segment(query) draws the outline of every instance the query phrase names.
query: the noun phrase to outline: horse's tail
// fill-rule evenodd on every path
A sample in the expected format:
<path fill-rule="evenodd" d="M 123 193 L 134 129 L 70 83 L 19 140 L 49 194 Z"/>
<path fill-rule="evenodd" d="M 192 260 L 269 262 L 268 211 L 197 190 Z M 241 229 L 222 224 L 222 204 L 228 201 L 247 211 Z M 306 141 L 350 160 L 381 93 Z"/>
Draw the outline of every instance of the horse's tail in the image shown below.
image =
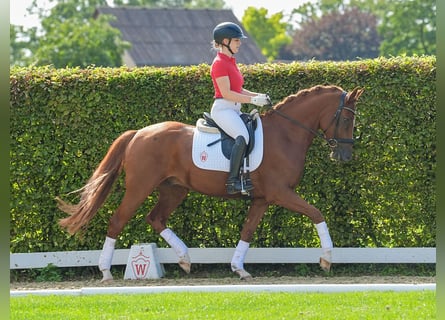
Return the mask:
<path fill-rule="evenodd" d="M 56 197 L 59 209 L 70 215 L 70 216 L 60 220 L 59 225 L 67 229 L 70 234 L 76 233 L 89 222 L 103 204 L 107 197 L 114 183 L 120 175 L 124 156 L 127 145 L 137 132 L 136 130 L 130 130 L 125 132 L 114 141 L 110 147 L 106 155 L 94 172 L 84 187 L 72 192 L 75 193 L 80 193 L 80 200 L 78 204 L 69 204 Z"/>

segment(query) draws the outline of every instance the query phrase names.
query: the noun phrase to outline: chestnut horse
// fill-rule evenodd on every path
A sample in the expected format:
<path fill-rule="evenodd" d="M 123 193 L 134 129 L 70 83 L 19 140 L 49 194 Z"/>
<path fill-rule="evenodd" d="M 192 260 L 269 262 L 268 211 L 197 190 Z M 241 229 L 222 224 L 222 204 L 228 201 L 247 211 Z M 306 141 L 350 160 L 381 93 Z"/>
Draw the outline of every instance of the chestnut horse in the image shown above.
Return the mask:
<path fill-rule="evenodd" d="M 108 230 L 99 260 L 99 267 L 103 274 L 102 281 L 111 280 L 111 262 L 117 237 L 142 203 L 156 188 L 159 193 L 158 202 L 146 217 L 146 221 L 159 233 L 174 250 L 178 257 L 178 263 L 185 272 L 190 272 L 191 262 L 186 244 L 166 225 L 169 217 L 191 190 L 207 195 L 228 198 L 242 197 L 243 195 L 227 195 L 225 184 L 228 172 L 199 169 L 192 161 L 192 143 L 195 126 L 169 121 L 148 126 L 139 130 L 127 130 L 113 142 L 106 155 L 84 187 L 76 191 L 80 193 L 79 204 L 72 205 L 58 199 L 60 209 L 70 215 L 59 222 L 69 233 L 73 234 L 84 228 L 103 204 L 120 172 L 125 169 L 125 195 L 109 222 Z M 352 156 L 354 120 L 357 100 L 364 90 L 357 88 L 348 93 L 336 86 L 316 86 L 287 97 L 260 116 L 263 129 L 263 158 L 261 164 L 250 175 L 254 188 L 251 198 L 251 205 L 231 262 L 231 269 L 242 279 L 248 279 L 252 276 L 244 269 L 244 259 L 254 233 L 269 205 L 277 205 L 305 215 L 315 224 L 321 243 L 320 265 L 323 270 L 330 271 L 333 245 L 322 213 L 294 192 L 302 176 L 307 151 L 315 137 L 323 137 L 331 151 L 330 158 L 341 161 L 350 161 Z"/>

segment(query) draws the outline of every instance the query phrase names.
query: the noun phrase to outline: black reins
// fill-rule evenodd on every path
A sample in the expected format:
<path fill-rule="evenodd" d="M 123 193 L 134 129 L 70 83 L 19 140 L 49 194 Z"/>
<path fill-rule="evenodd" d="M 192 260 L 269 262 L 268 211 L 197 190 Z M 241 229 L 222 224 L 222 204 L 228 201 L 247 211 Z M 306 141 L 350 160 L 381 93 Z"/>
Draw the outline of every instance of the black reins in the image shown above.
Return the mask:
<path fill-rule="evenodd" d="M 356 111 L 352 109 L 345 106 L 345 100 L 347 93 L 346 91 L 343 91 L 341 97 L 340 105 L 339 105 L 329 126 L 321 133 L 311 128 L 306 126 L 299 121 L 290 117 L 284 113 L 279 110 L 272 108 L 270 108 L 271 111 L 276 113 L 289 121 L 294 124 L 310 132 L 316 136 L 326 141 L 329 147 L 333 148 L 337 147 L 338 143 L 345 143 L 354 144 L 354 138 L 350 139 L 338 138 L 336 137 L 341 113 L 343 110 L 347 110 L 355 115 Z M 333 138 L 330 139 L 326 138 L 326 133 L 335 121 L 336 125 Z M 269 100 L 271 107 L 273 103 Z"/>

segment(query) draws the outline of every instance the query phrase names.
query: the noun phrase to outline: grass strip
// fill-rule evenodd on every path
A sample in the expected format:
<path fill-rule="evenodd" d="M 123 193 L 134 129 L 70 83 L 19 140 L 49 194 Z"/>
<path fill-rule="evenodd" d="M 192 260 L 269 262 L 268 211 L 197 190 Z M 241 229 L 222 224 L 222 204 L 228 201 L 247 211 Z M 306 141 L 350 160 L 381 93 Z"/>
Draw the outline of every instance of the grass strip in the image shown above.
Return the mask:
<path fill-rule="evenodd" d="M 254 293 L 250 292 L 210 293 L 162 293 L 158 294 L 71 296 L 23 296 L 10 298 L 10 319 L 77 319 L 186 319 L 268 319 L 344 319 L 416 319 L 436 319 L 436 291 L 389 292 L 310 293 Z"/>

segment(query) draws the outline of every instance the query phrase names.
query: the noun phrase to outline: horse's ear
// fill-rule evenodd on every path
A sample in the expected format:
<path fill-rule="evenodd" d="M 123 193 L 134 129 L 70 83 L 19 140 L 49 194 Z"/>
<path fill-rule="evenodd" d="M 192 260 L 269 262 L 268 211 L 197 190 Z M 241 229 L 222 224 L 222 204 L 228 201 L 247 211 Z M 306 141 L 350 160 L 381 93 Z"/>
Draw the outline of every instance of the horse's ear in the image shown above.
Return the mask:
<path fill-rule="evenodd" d="M 350 102 L 356 102 L 361 95 L 364 91 L 365 90 L 358 87 L 357 87 L 353 89 L 353 91 L 347 94 L 347 101 Z"/>

